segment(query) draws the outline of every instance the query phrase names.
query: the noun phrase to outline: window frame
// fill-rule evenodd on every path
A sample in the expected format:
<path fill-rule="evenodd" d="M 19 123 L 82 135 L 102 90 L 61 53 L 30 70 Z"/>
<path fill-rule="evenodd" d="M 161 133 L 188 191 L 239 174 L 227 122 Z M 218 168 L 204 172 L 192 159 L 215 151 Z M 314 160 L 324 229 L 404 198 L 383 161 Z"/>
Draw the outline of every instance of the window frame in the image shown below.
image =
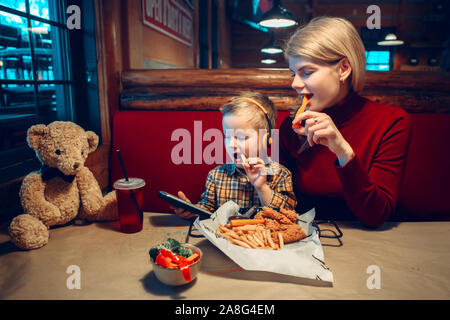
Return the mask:
<path fill-rule="evenodd" d="M 39 90 L 45 85 L 51 84 L 55 86 L 55 90 L 63 89 L 65 106 L 57 111 L 62 113 L 57 116 L 58 120 L 73 121 L 79 124 L 87 130 L 92 130 L 101 136 L 101 126 L 97 87 L 95 92 L 86 79 L 86 64 L 83 58 L 78 58 L 76 67 L 73 58 L 79 56 L 81 51 L 83 56 L 88 53 L 87 49 L 96 51 L 96 38 L 86 41 L 87 33 L 91 34 L 93 29 L 95 30 L 95 16 L 90 17 L 94 21 L 85 21 L 86 10 L 82 11 L 83 28 L 79 30 L 68 30 L 65 23 L 66 15 L 65 8 L 72 4 L 81 6 L 90 4 L 84 0 L 54 0 L 54 6 L 57 16 L 53 21 L 30 13 L 30 2 L 25 0 L 26 8 L 25 12 L 2 5 L 0 5 L 0 10 L 12 14 L 19 16 L 25 20 L 30 41 L 29 48 L 32 59 L 32 79 L 0 79 L 0 91 L 5 84 L 32 85 L 34 94 L 34 113 L 35 119 L 21 124 L 28 127 L 37 123 L 42 123 L 42 118 L 40 112 Z M 37 59 L 35 53 L 35 44 L 33 40 L 32 21 L 35 20 L 55 28 L 57 35 L 60 39 L 55 45 L 65 48 L 51 48 L 62 58 L 61 63 L 63 67 L 62 79 L 52 80 L 38 80 Z M 26 145 L 0 151 L 0 184 L 22 177 L 31 171 L 40 169 L 41 165 L 33 150 Z M 95 68 L 89 72 L 97 81 L 97 69 Z M 84 91 L 90 95 L 88 99 L 80 99 Z M 85 23 L 90 26 L 88 30 L 84 30 Z"/>

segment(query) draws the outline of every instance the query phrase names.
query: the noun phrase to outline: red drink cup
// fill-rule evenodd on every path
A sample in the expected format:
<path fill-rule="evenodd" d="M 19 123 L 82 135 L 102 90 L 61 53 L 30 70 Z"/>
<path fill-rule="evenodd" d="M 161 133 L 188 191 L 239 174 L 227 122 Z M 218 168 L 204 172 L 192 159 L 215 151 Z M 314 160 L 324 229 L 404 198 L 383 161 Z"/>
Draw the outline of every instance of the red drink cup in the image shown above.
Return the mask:
<path fill-rule="evenodd" d="M 125 179 L 119 179 L 114 184 L 114 188 L 116 192 L 118 206 L 120 226 L 120 231 L 126 233 L 134 233 L 142 230 L 143 222 L 142 206 L 143 202 L 143 192 L 145 184 L 145 180 L 138 178 L 129 178 L 128 181 Z"/>

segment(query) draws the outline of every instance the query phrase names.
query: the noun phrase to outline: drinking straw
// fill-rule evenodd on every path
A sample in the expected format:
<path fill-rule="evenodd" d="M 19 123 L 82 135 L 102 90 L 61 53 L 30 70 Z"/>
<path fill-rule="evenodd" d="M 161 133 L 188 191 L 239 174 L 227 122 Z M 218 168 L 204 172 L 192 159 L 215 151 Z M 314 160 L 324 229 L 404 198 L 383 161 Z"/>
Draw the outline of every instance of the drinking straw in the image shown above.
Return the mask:
<path fill-rule="evenodd" d="M 126 170 L 126 169 L 124 165 L 123 158 L 122 158 L 120 150 L 116 150 L 118 156 L 122 169 L 124 176 L 126 181 L 128 182 L 129 180 Z"/>
<path fill-rule="evenodd" d="M 121 155 L 120 150 L 116 150 L 118 156 L 122 169 L 125 179 L 128 183 L 129 180 L 124 163 Z M 137 200 L 133 191 L 134 190 L 130 190 L 130 195 L 133 202 L 140 216 L 143 216 L 143 213 L 137 202 Z"/>

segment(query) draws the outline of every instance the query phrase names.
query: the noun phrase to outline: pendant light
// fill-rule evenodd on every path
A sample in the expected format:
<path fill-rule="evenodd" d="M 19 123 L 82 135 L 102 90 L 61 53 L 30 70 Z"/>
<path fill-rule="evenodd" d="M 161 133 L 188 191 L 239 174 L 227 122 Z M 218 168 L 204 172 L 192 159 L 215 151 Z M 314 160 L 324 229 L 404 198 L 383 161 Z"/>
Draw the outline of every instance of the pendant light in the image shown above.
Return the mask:
<path fill-rule="evenodd" d="M 397 39 L 397 36 L 393 33 L 388 33 L 383 41 L 379 41 L 377 44 L 381 46 L 395 46 L 404 44 L 404 41 Z"/>
<path fill-rule="evenodd" d="M 385 36 L 384 40 L 377 42 L 378 45 L 383 46 L 394 46 L 403 45 L 404 43 L 404 41 L 398 39 L 395 33 L 389 33 Z M 394 19 L 395 15 L 394 11 L 394 7 L 392 7 L 392 19 Z M 398 11 L 396 16 L 400 16 L 401 14 L 402 13 Z M 397 10 L 400 10 L 400 6 L 399 9 Z M 397 26 L 400 27 L 400 25 Z"/>
<path fill-rule="evenodd" d="M 261 52 L 269 54 L 275 54 L 282 53 L 283 51 L 281 47 L 275 43 L 273 33 L 271 33 L 271 37 L 269 43 L 266 44 L 261 50 Z"/>
<path fill-rule="evenodd" d="M 261 59 L 261 63 L 266 64 L 273 64 L 277 62 L 273 57 L 269 55 L 266 55 Z"/>
<path fill-rule="evenodd" d="M 264 13 L 259 23 L 259 25 L 269 28 L 281 28 L 293 26 L 297 24 L 294 16 L 287 10 L 281 6 L 280 0 L 273 0 L 273 7 L 268 12 Z"/>

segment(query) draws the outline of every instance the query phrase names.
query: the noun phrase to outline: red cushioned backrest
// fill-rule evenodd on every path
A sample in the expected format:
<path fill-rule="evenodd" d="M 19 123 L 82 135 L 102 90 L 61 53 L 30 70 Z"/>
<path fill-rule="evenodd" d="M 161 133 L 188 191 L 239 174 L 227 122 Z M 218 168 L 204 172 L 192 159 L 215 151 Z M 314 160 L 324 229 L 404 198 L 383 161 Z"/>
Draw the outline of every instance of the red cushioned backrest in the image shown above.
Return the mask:
<path fill-rule="evenodd" d="M 201 121 L 202 133 L 211 128 L 222 130 L 220 111 L 121 111 L 114 117 L 113 132 L 113 150 L 120 149 L 129 175 L 144 178 L 147 184 L 145 190 L 144 211 L 169 212 L 168 205 L 157 197 L 157 192 L 162 190 L 175 194 L 181 189 L 194 202 L 198 201 L 203 190 L 207 173 L 217 164 L 187 164 L 175 165 L 171 159 L 172 148 L 180 142 L 171 140 L 172 131 L 185 127 L 194 139 L 194 121 Z M 412 133 L 406 166 L 399 197 L 398 212 L 394 218 L 401 218 L 407 220 L 450 220 L 450 151 L 449 147 L 450 135 L 450 114 L 411 114 L 412 122 Z M 117 156 L 113 151 L 112 158 L 112 177 L 113 181 L 123 176 Z M 277 123 L 278 128 L 289 112 L 279 112 Z M 204 141 L 203 148 L 211 143 Z M 192 148 L 192 162 L 194 152 Z"/>
<path fill-rule="evenodd" d="M 450 220 L 450 114 L 411 114 L 412 126 L 411 138 L 406 165 L 399 198 L 398 209 L 399 216 L 407 220 Z"/>
<path fill-rule="evenodd" d="M 201 134 L 212 127 L 222 131 L 221 121 L 222 117 L 220 111 L 120 111 L 115 116 L 113 126 L 113 150 L 120 149 L 129 176 L 143 178 L 146 182 L 143 207 L 144 211 L 159 212 L 170 212 L 169 208 L 167 203 L 158 198 L 158 191 L 162 190 L 176 195 L 178 190 L 182 190 L 194 203 L 200 200 L 200 196 L 204 189 L 207 173 L 218 164 L 207 165 L 203 160 L 201 164 L 194 164 L 194 121 L 201 121 Z M 180 141 L 171 141 L 172 132 L 181 128 L 187 129 L 191 136 L 191 164 L 183 164 L 177 165 L 172 162 L 171 157 L 172 150 Z M 112 156 L 112 181 L 124 177 L 117 156 L 113 151 Z M 277 123 L 278 128 L 284 118 L 288 116 L 288 112 L 279 112 Z M 202 145 L 203 149 L 212 142 L 204 141 Z"/>

